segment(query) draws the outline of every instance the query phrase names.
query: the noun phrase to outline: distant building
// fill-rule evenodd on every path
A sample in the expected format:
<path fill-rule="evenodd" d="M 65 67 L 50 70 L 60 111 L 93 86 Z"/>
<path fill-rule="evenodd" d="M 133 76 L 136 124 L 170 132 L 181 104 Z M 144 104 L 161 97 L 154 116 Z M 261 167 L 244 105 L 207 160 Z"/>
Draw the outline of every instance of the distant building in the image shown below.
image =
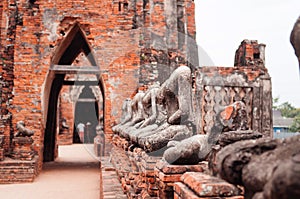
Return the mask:
<path fill-rule="evenodd" d="M 293 122 L 293 118 L 289 118 L 283 117 L 280 110 L 273 110 L 273 126 L 274 138 L 283 138 L 292 136 L 297 134 L 295 132 L 291 132 L 290 130 L 290 126 L 291 126 Z"/>

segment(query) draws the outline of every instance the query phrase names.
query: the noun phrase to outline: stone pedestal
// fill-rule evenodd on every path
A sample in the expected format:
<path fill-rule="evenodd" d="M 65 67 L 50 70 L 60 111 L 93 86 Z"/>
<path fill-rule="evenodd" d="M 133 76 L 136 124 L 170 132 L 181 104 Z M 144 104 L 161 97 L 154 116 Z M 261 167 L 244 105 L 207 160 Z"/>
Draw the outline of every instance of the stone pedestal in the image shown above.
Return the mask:
<path fill-rule="evenodd" d="M 97 136 L 94 139 L 94 152 L 97 157 L 104 156 L 105 148 L 105 137 L 104 133 L 100 133 L 99 135 L 97 132 Z"/>
<path fill-rule="evenodd" d="M 181 181 L 181 177 L 184 173 L 193 171 L 196 172 L 205 172 L 209 169 L 208 168 L 207 162 L 200 162 L 199 164 L 195 165 L 171 165 L 164 160 L 160 160 L 156 165 L 155 171 L 156 177 L 156 182 L 157 186 L 159 189 L 159 193 L 158 197 L 163 199 L 174 198 L 174 184 L 175 182 L 179 182 Z"/>
<path fill-rule="evenodd" d="M 14 137 L 12 141 L 12 147 L 11 158 L 21 160 L 27 160 L 29 161 L 33 159 L 35 152 L 34 154 L 33 145 L 33 139 L 30 137 Z"/>

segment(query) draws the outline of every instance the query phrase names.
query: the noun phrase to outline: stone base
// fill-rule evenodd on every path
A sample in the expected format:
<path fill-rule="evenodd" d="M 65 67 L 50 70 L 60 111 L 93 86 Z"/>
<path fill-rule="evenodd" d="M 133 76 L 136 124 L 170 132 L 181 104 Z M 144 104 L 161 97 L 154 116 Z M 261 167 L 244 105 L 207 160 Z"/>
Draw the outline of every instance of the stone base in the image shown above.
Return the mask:
<path fill-rule="evenodd" d="M 244 197 L 240 195 L 241 193 L 239 189 L 233 185 L 228 183 L 221 179 L 205 174 L 197 172 L 188 172 L 183 174 L 181 178 L 181 182 L 174 183 L 174 198 L 179 199 L 192 199 L 211 198 L 234 199 L 243 199 Z"/>
<path fill-rule="evenodd" d="M 200 162 L 199 164 L 195 165 L 171 165 L 165 161 L 161 159 L 156 165 L 155 172 L 156 170 L 156 182 L 157 186 L 159 189 L 159 198 L 166 198 L 164 199 L 170 198 L 174 198 L 174 189 L 173 187 L 175 182 L 179 182 L 181 181 L 181 177 L 184 173 L 193 171 L 196 172 L 207 172 L 208 168 L 207 162 Z"/>
<path fill-rule="evenodd" d="M 94 152 L 97 157 L 104 156 L 105 148 L 105 141 L 103 135 L 102 137 L 99 135 L 97 135 L 94 139 Z"/>
<path fill-rule="evenodd" d="M 12 147 L 13 149 L 10 155 L 12 159 L 23 160 L 28 160 L 28 161 L 32 160 L 35 154 L 33 148 L 32 143 L 33 145 L 33 139 L 30 137 L 17 137 L 12 140 Z"/>
<path fill-rule="evenodd" d="M 4 184 L 21 183 L 33 182 L 38 173 L 38 159 L 36 155 L 31 161 L 24 161 L 16 160 L 9 158 L 5 158 L 5 160 L 0 162 L 0 184 Z"/>

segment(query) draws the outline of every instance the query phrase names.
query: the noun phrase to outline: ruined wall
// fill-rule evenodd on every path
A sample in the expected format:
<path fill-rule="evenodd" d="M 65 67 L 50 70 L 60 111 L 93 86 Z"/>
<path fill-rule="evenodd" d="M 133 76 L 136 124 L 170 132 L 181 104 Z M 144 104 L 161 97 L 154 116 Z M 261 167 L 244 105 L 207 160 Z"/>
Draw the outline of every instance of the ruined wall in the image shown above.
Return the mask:
<path fill-rule="evenodd" d="M 248 128 L 260 132 L 265 136 L 272 137 L 272 94 L 271 79 L 265 66 L 265 59 L 264 55 L 265 51 L 265 44 L 259 44 L 255 41 L 244 40 L 238 48 L 236 52 L 234 67 L 202 67 L 197 70 L 195 76 L 195 85 L 196 94 L 195 100 L 196 114 L 197 114 L 195 123 L 199 133 L 209 133 L 212 127 L 214 122 L 213 118 L 220 109 L 236 101 L 241 101 L 245 103 L 248 122 Z"/>
<path fill-rule="evenodd" d="M 236 51 L 235 57 L 234 66 L 245 66 L 260 67 L 264 68 L 265 66 L 265 49 L 266 45 L 264 44 L 259 44 L 257 40 L 243 40 L 240 45 L 238 49 Z"/>
<path fill-rule="evenodd" d="M 146 84 L 155 81 L 164 82 L 170 75 L 175 68 L 180 64 L 187 64 L 192 67 L 198 66 L 198 54 L 197 45 L 195 39 L 196 35 L 196 31 L 194 13 L 194 2 L 189 0 L 158 0 L 154 1 L 144 1 L 144 15 L 140 17 L 140 21 L 144 23 L 142 30 L 141 28 L 142 34 L 141 46 L 142 44 L 140 75 L 141 73 L 140 84 Z"/>
<path fill-rule="evenodd" d="M 18 11 L 17 6 L 14 1 L 1 1 L 1 29 L 0 42 L 1 47 L 0 56 L 0 70 L 1 100 L 0 129 L 0 134 L 4 134 L 4 145 L 5 153 L 8 153 L 10 145 L 11 135 L 13 131 L 12 126 L 12 114 L 9 109 L 12 105 L 13 91 L 14 81 L 13 83 L 14 75 L 14 54 L 16 48 L 14 44 L 16 37 L 16 29 L 17 25 L 21 24 L 20 16 Z"/>
<path fill-rule="evenodd" d="M 196 75 L 196 91 L 197 101 L 196 105 L 197 109 L 196 113 L 200 113 L 196 116 L 197 120 L 196 123 L 198 128 L 198 132 L 208 134 L 214 123 L 214 117 L 221 108 L 236 101 L 241 101 L 245 103 L 248 120 L 248 128 L 260 132 L 265 136 L 272 136 L 272 106 L 271 84 L 269 75 L 263 70 L 250 67 L 211 67 L 207 68 L 201 68 Z"/>
<path fill-rule="evenodd" d="M 8 153 L 11 134 L 15 129 L 16 121 L 24 120 L 27 127 L 35 131 L 34 137 L 34 147 L 40 158 L 42 154 L 48 101 L 47 97 L 51 89 L 49 85 L 45 84 L 49 68 L 53 64 L 57 64 L 54 59 L 57 55 L 62 44 L 69 43 L 64 41 L 72 27 L 76 24 L 80 27 L 96 61 L 101 73 L 100 80 L 104 95 L 104 125 L 106 134 L 111 134 L 111 128 L 116 122 L 120 115 L 121 106 L 124 99 L 133 95 L 137 88 L 144 84 L 158 80 L 162 82 L 175 69 L 177 62 L 195 62 L 190 60 L 191 54 L 187 49 L 188 39 L 182 35 L 187 34 L 193 41 L 195 37 L 194 4 L 192 0 L 173 1 L 155 0 L 148 1 L 136 0 L 125 1 L 107 0 L 66 1 L 60 0 L 53 1 L 5 0 L 0 2 L 1 42 L 1 63 L 0 72 L 1 94 L 1 115 L 0 133 L 5 135 L 5 142 L 4 147 Z M 155 59 L 143 58 L 143 52 L 147 52 L 147 57 L 155 57 Z"/>

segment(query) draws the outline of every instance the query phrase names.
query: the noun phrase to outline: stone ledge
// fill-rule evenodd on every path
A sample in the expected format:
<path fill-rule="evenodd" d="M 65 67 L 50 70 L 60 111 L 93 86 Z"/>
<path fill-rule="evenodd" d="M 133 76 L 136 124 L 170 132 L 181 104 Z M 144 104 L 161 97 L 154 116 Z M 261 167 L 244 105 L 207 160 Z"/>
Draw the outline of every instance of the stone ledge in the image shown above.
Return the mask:
<path fill-rule="evenodd" d="M 194 192 L 190 190 L 187 186 L 180 182 L 176 182 L 175 184 L 174 182 L 174 198 L 176 199 L 176 198 L 180 199 L 182 198 L 197 199 L 199 198 Z"/>
<path fill-rule="evenodd" d="M 200 197 L 221 197 L 236 196 L 240 195 L 240 190 L 236 187 L 234 185 L 230 184 L 223 180 L 216 177 L 197 172 L 187 172 L 181 177 L 181 181 L 190 189 L 194 192 Z"/>
<path fill-rule="evenodd" d="M 186 172 L 192 172 L 190 171 L 197 172 L 203 172 L 207 170 L 208 169 L 208 165 L 207 162 L 204 161 L 199 163 L 196 165 L 172 165 L 163 160 L 161 160 L 156 164 L 156 168 L 161 171 L 165 174 L 182 174 Z"/>
<path fill-rule="evenodd" d="M 174 182 L 174 199 L 210 199 L 208 198 L 215 199 L 244 199 L 244 197 L 242 196 L 223 197 L 201 197 L 197 196 L 194 192 L 187 187 L 187 186 L 180 182 L 176 182 L 175 184 Z"/>

